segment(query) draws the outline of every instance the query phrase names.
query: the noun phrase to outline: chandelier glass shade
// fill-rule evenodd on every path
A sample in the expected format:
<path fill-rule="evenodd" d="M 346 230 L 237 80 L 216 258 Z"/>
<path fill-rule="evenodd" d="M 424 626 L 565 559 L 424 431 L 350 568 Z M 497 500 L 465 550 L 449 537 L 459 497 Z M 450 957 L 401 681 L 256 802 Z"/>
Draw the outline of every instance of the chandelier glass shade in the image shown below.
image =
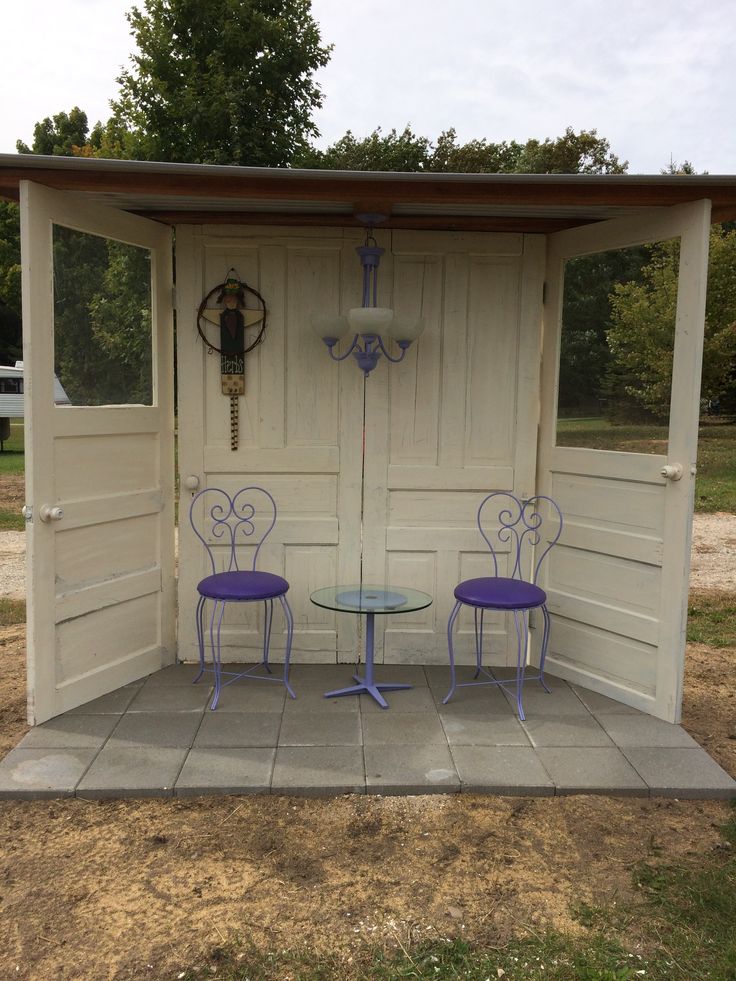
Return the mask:
<path fill-rule="evenodd" d="M 392 309 L 377 306 L 377 282 L 380 259 L 385 250 L 378 246 L 369 227 L 367 231 L 365 244 L 356 248 L 363 270 L 363 282 L 362 305 L 349 310 L 346 316 L 317 316 L 312 318 L 312 328 L 328 348 L 329 354 L 334 361 L 342 361 L 352 355 L 366 376 L 373 370 L 382 356 L 394 363 L 402 361 L 410 345 L 421 333 L 424 325 L 420 319 L 412 322 L 396 318 Z M 352 340 L 348 349 L 343 354 L 337 354 L 335 349 L 341 339 L 352 334 Z M 389 352 L 388 340 L 384 341 L 384 337 L 394 339 L 400 351 L 395 355 Z"/>

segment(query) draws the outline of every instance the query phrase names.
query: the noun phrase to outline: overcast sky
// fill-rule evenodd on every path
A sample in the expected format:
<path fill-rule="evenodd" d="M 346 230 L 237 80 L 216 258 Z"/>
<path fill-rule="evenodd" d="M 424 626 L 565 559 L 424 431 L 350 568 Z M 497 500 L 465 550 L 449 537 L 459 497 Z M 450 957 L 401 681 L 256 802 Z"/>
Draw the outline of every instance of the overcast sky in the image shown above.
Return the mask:
<path fill-rule="evenodd" d="M 484 137 L 491 141 L 561 136 L 566 127 L 598 130 L 633 173 L 658 173 L 672 159 L 715 174 L 736 173 L 736 0 L 503 0 L 368 0 L 313 0 L 312 8 L 325 42 L 334 44 L 333 60 L 318 76 L 326 101 L 317 118 L 324 146 L 350 129 L 360 137 L 380 126 L 384 131 L 410 124 L 415 133 L 433 137 L 453 125 L 461 141 Z M 115 79 L 134 46 L 124 14 L 133 0 L 37 0 L 31 5 L 15 0 L 2 0 L 4 41 L 0 70 L 0 152 L 14 152 L 16 138 L 31 142 L 34 122 L 77 105 L 88 113 L 90 124 L 109 115 L 108 101 L 117 93 Z"/>

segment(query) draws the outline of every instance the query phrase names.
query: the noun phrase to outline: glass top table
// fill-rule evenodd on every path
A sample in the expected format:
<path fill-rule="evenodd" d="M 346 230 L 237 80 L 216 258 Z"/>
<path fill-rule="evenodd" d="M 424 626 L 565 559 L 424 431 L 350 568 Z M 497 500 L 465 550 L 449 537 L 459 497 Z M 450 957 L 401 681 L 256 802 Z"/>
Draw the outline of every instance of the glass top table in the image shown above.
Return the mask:
<path fill-rule="evenodd" d="M 325 697 L 336 697 L 366 693 L 371 695 L 382 708 L 388 708 L 388 704 L 382 695 L 382 691 L 407 689 L 413 686 L 406 684 L 376 683 L 374 676 L 374 622 L 376 613 L 385 615 L 412 612 L 426 608 L 432 603 L 432 597 L 426 593 L 401 586 L 363 584 L 328 586 L 312 592 L 310 599 L 315 605 L 340 612 L 347 612 L 366 616 L 365 675 L 353 674 L 354 685 L 325 693 Z"/>

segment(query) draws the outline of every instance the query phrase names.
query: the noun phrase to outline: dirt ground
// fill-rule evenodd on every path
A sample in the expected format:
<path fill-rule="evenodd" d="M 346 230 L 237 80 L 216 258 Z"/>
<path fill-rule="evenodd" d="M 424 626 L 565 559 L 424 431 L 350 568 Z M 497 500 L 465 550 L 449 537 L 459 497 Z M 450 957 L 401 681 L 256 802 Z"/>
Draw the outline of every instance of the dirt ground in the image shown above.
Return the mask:
<path fill-rule="evenodd" d="M 573 932 L 584 930 L 573 917 L 576 903 L 612 903 L 631 894 L 633 868 L 639 861 L 699 860 L 721 846 L 718 827 L 728 815 L 728 805 L 718 802 L 602 798 L 591 796 L 545 799 L 440 795 L 404 798 L 349 796 L 326 801 L 291 798 L 224 798 L 191 800 L 0 802 L 0 977 L 31 979 L 172 979 L 231 938 L 246 937 L 267 950 L 298 946 L 342 954 L 348 978 L 350 961 L 369 945 L 396 947 L 421 939 L 460 936 L 476 942 L 498 944 L 512 934 L 550 926 Z M 732 775 L 736 776 L 736 651 L 689 646 L 683 720 L 685 727 Z M 24 629 L 0 627 L 0 753 L 9 750 L 24 733 Z M 705 516 L 713 521 L 701 523 L 699 587 L 733 588 L 736 516 Z"/>

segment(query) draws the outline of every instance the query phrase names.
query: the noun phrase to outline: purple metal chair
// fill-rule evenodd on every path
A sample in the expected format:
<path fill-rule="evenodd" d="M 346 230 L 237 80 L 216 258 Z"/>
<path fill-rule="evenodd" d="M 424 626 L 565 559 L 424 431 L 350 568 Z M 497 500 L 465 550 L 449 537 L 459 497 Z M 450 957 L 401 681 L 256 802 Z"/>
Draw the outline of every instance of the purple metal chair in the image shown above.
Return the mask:
<path fill-rule="evenodd" d="M 457 688 L 478 685 L 515 686 L 519 720 L 525 719 L 522 702 L 522 689 L 525 680 L 539 680 L 546 691 L 551 691 L 545 683 L 543 673 L 549 635 L 550 620 L 546 604 L 546 594 L 536 583 L 541 564 L 561 535 L 563 522 L 559 507 L 551 498 L 540 495 L 523 502 L 507 492 L 495 492 L 486 496 L 478 509 L 477 522 L 481 535 L 489 547 L 493 562 L 493 576 L 464 580 L 454 590 L 456 602 L 449 618 L 447 632 L 452 685 L 442 703 L 448 703 Z M 483 651 L 483 618 L 486 610 L 513 612 L 517 638 L 517 667 L 515 680 L 498 680 L 482 665 Z M 452 631 L 462 605 L 474 608 L 476 659 L 475 680 L 482 674 L 484 679 L 457 684 L 455 668 Z M 529 621 L 529 610 L 541 608 L 544 623 L 539 673 L 530 677 L 525 676 Z M 500 551 L 509 552 L 510 576 L 499 576 L 499 555 Z M 545 502 L 549 509 L 547 519 L 539 510 L 540 502 Z M 528 581 L 522 577 L 524 568 L 531 569 L 531 577 Z"/>
<path fill-rule="evenodd" d="M 243 677 L 257 680 L 283 682 L 292 698 L 296 697 L 288 679 L 289 665 L 293 634 L 293 617 L 286 598 L 289 582 L 276 574 L 255 570 L 261 547 L 275 525 L 277 512 L 275 501 L 269 492 L 257 486 L 247 486 L 231 496 L 220 488 L 205 488 L 193 497 L 189 513 L 192 529 L 205 546 L 213 572 L 197 585 L 199 597 L 196 612 L 196 622 L 199 648 L 200 670 L 193 683 L 198 683 L 205 671 L 204 611 L 208 599 L 213 601 L 209 630 L 215 685 L 210 709 L 214 710 L 218 703 L 221 689 Z M 226 603 L 263 602 L 265 623 L 262 661 L 242 672 L 223 672 L 221 666 L 220 631 Z M 282 677 L 272 675 L 268 659 L 273 613 L 273 602 L 276 598 L 281 603 L 287 626 L 287 640 Z M 237 556 L 238 546 L 247 544 L 254 546 L 252 566 L 249 570 L 240 570 Z M 225 571 L 216 571 L 214 547 L 219 544 L 226 546 Z M 197 507 L 199 501 L 207 495 L 203 510 Z M 268 674 L 255 674 L 262 666 Z"/>

